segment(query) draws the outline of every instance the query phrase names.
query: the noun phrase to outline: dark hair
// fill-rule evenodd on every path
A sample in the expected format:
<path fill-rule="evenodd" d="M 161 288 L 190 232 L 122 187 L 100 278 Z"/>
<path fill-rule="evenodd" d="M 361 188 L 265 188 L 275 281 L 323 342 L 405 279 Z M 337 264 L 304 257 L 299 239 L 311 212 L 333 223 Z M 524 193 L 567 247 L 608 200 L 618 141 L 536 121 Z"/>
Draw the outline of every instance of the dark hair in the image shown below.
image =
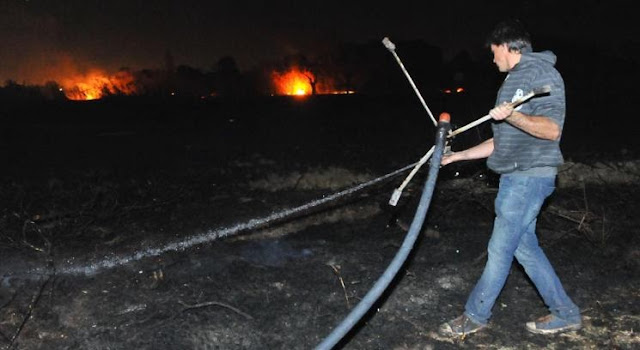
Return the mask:
<path fill-rule="evenodd" d="M 521 53 L 527 52 L 532 50 L 531 38 L 529 33 L 522 22 L 516 19 L 511 19 L 499 22 L 487 37 L 486 46 L 507 44 L 509 50 L 519 51 Z"/>

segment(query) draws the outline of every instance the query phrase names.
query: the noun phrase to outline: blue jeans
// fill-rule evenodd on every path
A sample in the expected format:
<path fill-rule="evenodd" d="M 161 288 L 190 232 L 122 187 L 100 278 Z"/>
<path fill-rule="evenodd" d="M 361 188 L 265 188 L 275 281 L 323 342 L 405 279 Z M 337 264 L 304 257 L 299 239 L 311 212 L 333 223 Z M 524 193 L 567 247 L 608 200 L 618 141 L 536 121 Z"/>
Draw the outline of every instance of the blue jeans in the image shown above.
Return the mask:
<path fill-rule="evenodd" d="M 470 295 L 465 307 L 465 314 L 477 323 L 487 324 L 491 314 L 491 310 L 504 285 L 510 270 L 514 256 L 523 267 L 537 289 L 551 313 L 568 321 L 580 321 L 579 308 L 569 299 L 549 261 L 539 245 L 535 232 L 537 218 L 544 201 L 555 189 L 555 177 L 536 177 L 506 174 L 501 176 L 498 194 L 495 203 L 496 216 L 492 235 L 488 247 L 488 258 L 482 275 Z"/>

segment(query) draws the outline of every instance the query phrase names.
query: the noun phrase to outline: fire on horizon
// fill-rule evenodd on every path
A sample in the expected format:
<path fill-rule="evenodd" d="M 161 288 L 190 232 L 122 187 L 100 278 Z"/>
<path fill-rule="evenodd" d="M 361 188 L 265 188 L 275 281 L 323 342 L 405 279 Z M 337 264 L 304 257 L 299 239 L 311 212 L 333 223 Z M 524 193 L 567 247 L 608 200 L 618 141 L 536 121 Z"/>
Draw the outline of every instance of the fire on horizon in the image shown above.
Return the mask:
<path fill-rule="evenodd" d="M 125 71 L 121 71 L 113 75 L 109 75 L 103 71 L 99 70 L 93 70 L 84 75 L 79 75 L 62 79 L 61 86 L 66 97 L 71 100 L 94 100 L 99 99 L 107 95 L 121 94 L 126 95 L 133 95 L 137 93 L 134 76 L 129 72 Z"/>
<path fill-rule="evenodd" d="M 86 74 L 80 74 L 60 79 L 61 90 L 69 100 L 96 100 L 111 95 L 136 95 L 142 93 L 134 75 L 128 71 L 120 71 L 111 75 L 100 69 L 95 69 Z M 343 91 L 334 89 L 328 78 L 318 83 L 316 76 L 310 70 L 293 67 L 283 72 L 273 71 L 270 78 L 273 91 L 272 95 L 285 96 L 305 96 L 319 94 L 354 94 L 354 90 L 347 90 Z M 211 96 L 217 95 L 215 91 L 210 91 Z"/>

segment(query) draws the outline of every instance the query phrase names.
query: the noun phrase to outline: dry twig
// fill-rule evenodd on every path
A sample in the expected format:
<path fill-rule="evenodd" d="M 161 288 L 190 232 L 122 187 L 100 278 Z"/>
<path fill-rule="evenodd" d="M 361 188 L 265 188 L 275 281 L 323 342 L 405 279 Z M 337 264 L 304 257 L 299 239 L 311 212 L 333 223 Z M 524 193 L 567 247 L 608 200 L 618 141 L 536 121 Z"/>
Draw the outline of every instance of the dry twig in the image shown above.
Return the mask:
<path fill-rule="evenodd" d="M 230 305 L 221 302 L 213 301 L 206 302 L 190 305 L 192 304 L 187 304 L 181 301 L 178 302 L 185 307 L 181 310 L 184 311 L 199 308 L 211 306 L 220 306 L 231 310 L 239 314 L 248 319 L 252 319 L 254 318 L 250 315 Z"/>
<path fill-rule="evenodd" d="M 51 279 L 52 279 L 53 275 L 49 275 L 45 282 L 41 284 L 39 290 L 34 294 L 28 307 L 27 313 L 19 326 L 16 330 L 12 337 L 11 336 L 10 342 L 6 349 L 11 349 L 29 319 L 31 319 L 32 314 L 39 300 L 42 295 L 45 288 L 48 284 Z"/>
<path fill-rule="evenodd" d="M 31 220 L 26 220 L 24 223 L 22 232 L 23 236 L 23 244 L 30 248 L 39 252 L 44 252 L 46 253 L 50 251 L 51 247 L 51 243 L 45 236 L 37 226 L 36 226 L 35 230 L 39 235 L 44 242 L 45 248 L 38 247 L 28 242 L 27 235 L 27 228 L 31 225 L 35 225 L 35 222 Z"/>
<path fill-rule="evenodd" d="M 565 210 L 561 208 L 550 206 L 547 212 L 561 218 L 577 224 L 575 230 L 582 234 L 588 240 L 593 243 L 605 244 L 608 238 L 609 234 L 606 229 L 606 220 L 604 210 L 601 218 L 593 213 L 590 208 L 585 184 L 583 181 L 582 193 L 584 209 L 575 211 Z M 596 225 L 599 219 L 602 221 L 602 228 L 600 233 L 593 229 L 591 224 Z"/>
<path fill-rule="evenodd" d="M 326 264 L 330 267 L 331 267 L 339 279 L 341 285 L 343 289 L 344 294 L 347 306 L 347 308 L 351 309 L 349 298 L 346 289 L 344 281 L 340 274 L 338 265 L 336 265 Z"/>

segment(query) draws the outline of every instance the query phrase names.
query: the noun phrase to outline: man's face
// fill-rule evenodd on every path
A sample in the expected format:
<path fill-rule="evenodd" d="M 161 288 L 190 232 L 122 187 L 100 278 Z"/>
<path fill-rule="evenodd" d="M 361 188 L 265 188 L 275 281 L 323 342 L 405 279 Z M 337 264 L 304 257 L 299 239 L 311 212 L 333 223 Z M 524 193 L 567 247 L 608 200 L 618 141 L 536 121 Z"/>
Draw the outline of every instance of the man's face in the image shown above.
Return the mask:
<path fill-rule="evenodd" d="M 509 52 L 508 48 L 506 44 L 497 45 L 491 44 L 490 47 L 493 54 L 493 62 L 497 65 L 499 72 L 508 72 L 511 68 L 508 59 Z"/>

